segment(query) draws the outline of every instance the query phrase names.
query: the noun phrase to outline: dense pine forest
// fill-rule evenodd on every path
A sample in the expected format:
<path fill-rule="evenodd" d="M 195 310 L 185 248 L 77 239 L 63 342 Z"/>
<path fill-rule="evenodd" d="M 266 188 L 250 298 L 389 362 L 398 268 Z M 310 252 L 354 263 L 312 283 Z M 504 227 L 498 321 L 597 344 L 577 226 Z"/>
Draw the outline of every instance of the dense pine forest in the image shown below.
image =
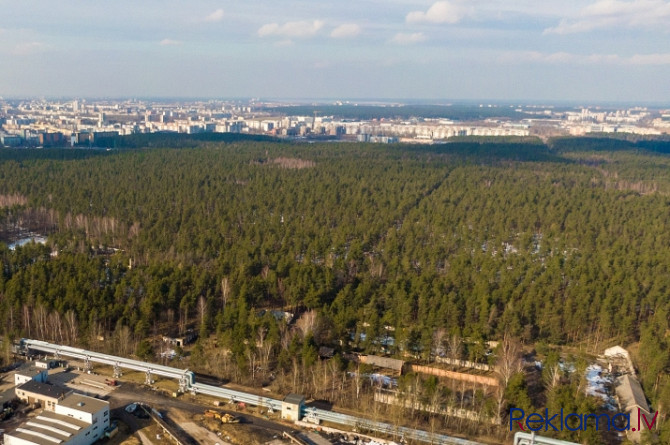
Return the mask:
<path fill-rule="evenodd" d="M 587 139 L 559 139 L 551 141 L 463 142 L 429 146 L 342 144 L 294 144 L 268 140 L 185 140 L 178 143 L 137 140 L 125 144 L 180 147 L 109 150 L 0 150 L 0 234 L 7 241 L 27 230 L 48 235 L 47 245 L 29 244 L 12 250 L 0 243 L 0 333 L 7 339 L 31 337 L 150 358 L 153 354 L 146 338 L 195 330 L 200 338 L 190 356 L 194 363 L 213 361 L 204 339 L 216 339 L 218 347 L 230 351 L 230 363 L 213 365 L 227 379 L 247 382 L 285 375 L 290 388 L 297 375 L 319 366 L 318 347 L 333 346 L 338 353 L 350 347 L 363 352 L 427 360 L 450 338 L 468 339 L 461 358 L 486 362 L 485 341 L 511 336 L 527 347 L 561 345 L 597 352 L 600 345 L 639 344 L 639 369 L 644 389 L 655 408 L 670 405 L 668 327 L 670 276 L 670 142 Z M 535 403 L 522 382 L 512 383 L 505 399 L 518 405 Z M 286 335 L 288 327 L 274 319 L 272 309 L 295 314 L 300 335 Z M 336 386 L 313 396 L 336 400 Z M 571 398 L 569 390 L 546 402 L 558 404 Z M 394 342 L 381 342 L 391 331 Z"/>

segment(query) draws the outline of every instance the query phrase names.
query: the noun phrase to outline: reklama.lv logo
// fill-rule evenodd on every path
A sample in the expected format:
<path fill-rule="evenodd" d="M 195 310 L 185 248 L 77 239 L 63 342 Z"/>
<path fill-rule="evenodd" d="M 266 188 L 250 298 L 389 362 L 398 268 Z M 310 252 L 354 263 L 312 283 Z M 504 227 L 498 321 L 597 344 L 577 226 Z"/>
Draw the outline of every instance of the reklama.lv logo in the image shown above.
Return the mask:
<path fill-rule="evenodd" d="M 658 414 L 657 410 L 650 420 L 645 412 L 637 409 L 637 425 L 633 424 L 631 429 L 631 413 L 618 413 L 611 416 L 605 413 L 601 414 L 585 414 L 571 413 L 565 414 L 563 410 L 550 416 L 549 410 L 545 409 L 544 415 L 540 413 L 532 413 L 526 416 L 524 409 L 510 408 L 510 432 L 517 428 L 523 431 L 541 431 L 562 431 L 566 429 L 570 431 L 585 430 L 592 426 L 596 431 L 606 428 L 609 432 L 610 428 L 619 431 L 640 431 L 645 427 L 650 430 L 654 427 Z"/>

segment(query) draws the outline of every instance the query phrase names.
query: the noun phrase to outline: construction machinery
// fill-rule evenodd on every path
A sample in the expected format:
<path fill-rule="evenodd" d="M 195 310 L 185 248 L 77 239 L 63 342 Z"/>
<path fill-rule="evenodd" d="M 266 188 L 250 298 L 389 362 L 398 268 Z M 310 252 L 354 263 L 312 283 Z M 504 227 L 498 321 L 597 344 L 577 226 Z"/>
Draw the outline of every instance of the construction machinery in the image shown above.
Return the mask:
<path fill-rule="evenodd" d="M 208 418 L 214 418 L 225 424 L 239 423 L 240 419 L 230 414 L 226 413 L 220 413 L 217 411 L 208 409 L 204 411 L 204 416 Z"/>

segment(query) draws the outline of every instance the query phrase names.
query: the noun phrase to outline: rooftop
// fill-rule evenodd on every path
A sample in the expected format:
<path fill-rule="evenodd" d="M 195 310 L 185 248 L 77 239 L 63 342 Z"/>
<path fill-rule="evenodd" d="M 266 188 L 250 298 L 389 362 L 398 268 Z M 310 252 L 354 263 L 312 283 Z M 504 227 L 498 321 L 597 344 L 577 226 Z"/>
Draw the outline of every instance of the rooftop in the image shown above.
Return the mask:
<path fill-rule="evenodd" d="M 36 417 L 28 420 L 20 425 L 16 430 L 9 433 L 12 436 L 40 445 L 52 445 L 62 443 L 68 441 L 80 431 L 87 427 L 87 423 L 62 415 L 47 411 L 44 411 Z"/>
<path fill-rule="evenodd" d="M 45 383 L 38 382 L 34 380 L 31 380 L 17 387 L 16 390 L 20 390 L 31 393 L 41 395 L 47 397 L 58 398 L 66 395 L 72 391 L 72 390 L 56 385 Z"/>
<path fill-rule="evenodd" d="M 617 378 L 617 383 L 616 392 L 622 409 L 628 412 L 637 407 L 646 412 L 649 413 L 650 409 L 647 403 L 646 398 L 639 382 L 633 377 L 627 374 Z"/>
<path fill-rule="evenodd" d="M 109 408 L 109 402 L 98 399 L 80 394 L 73 393 L 58 403 L 58 405 L 69 408 L 74 409 L 92 414 L 96 413 L 105 408 Z"/>
<path fill-rule="evenodd" d="M 37 375 L 38 375 L 44 371 L 46 371 L 47 370 L 43 368 L 39 368 L 34 365 L 34 363 L 28 363 L 16 369 L 16 374 L 24 376 L 28 376 L 33 377 Z"/>
<path fill-rule="evenodd" d="M 287 403 L 298 405 L 302 404 L 305 400 L 304 396 L 297 394 L 295 394 L 291 393 L 286 396 L 283 401 Z"/>

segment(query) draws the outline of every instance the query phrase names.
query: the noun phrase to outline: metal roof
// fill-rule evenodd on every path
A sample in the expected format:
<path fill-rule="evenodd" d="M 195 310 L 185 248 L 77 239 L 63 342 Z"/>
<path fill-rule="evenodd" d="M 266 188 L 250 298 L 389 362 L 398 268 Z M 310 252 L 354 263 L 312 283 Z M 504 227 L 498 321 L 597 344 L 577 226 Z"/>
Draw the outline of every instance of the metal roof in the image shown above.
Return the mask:
<path fill-rule="evenodd" d="M 640 384 L 635 377 L 626 374 L 616 379 L 617 384 L 616 391 L 621 408 L 628 412 L 637 407 L 649 413 L 650 409 L 647 403 L 645 395 Z"/>
<path fill-rule="evenodd" d="M 298 405 L 301 405 L 305 400 L 304 396 L 297 394 L 295 394 L 291 393 L 286 396 L 283 401 L 287 403 Z"/>
<path fill-rule="evenodd" d="M 87 427 L 88 423 L 66 416 L 47 411 L 43 411 L 37 417 L 28 419 L 23 423 L 14 431 L 5 434 L 6 435 L 19 438 L 31 444 L 44 445 L 53 445 L 69 441 Z"/>

